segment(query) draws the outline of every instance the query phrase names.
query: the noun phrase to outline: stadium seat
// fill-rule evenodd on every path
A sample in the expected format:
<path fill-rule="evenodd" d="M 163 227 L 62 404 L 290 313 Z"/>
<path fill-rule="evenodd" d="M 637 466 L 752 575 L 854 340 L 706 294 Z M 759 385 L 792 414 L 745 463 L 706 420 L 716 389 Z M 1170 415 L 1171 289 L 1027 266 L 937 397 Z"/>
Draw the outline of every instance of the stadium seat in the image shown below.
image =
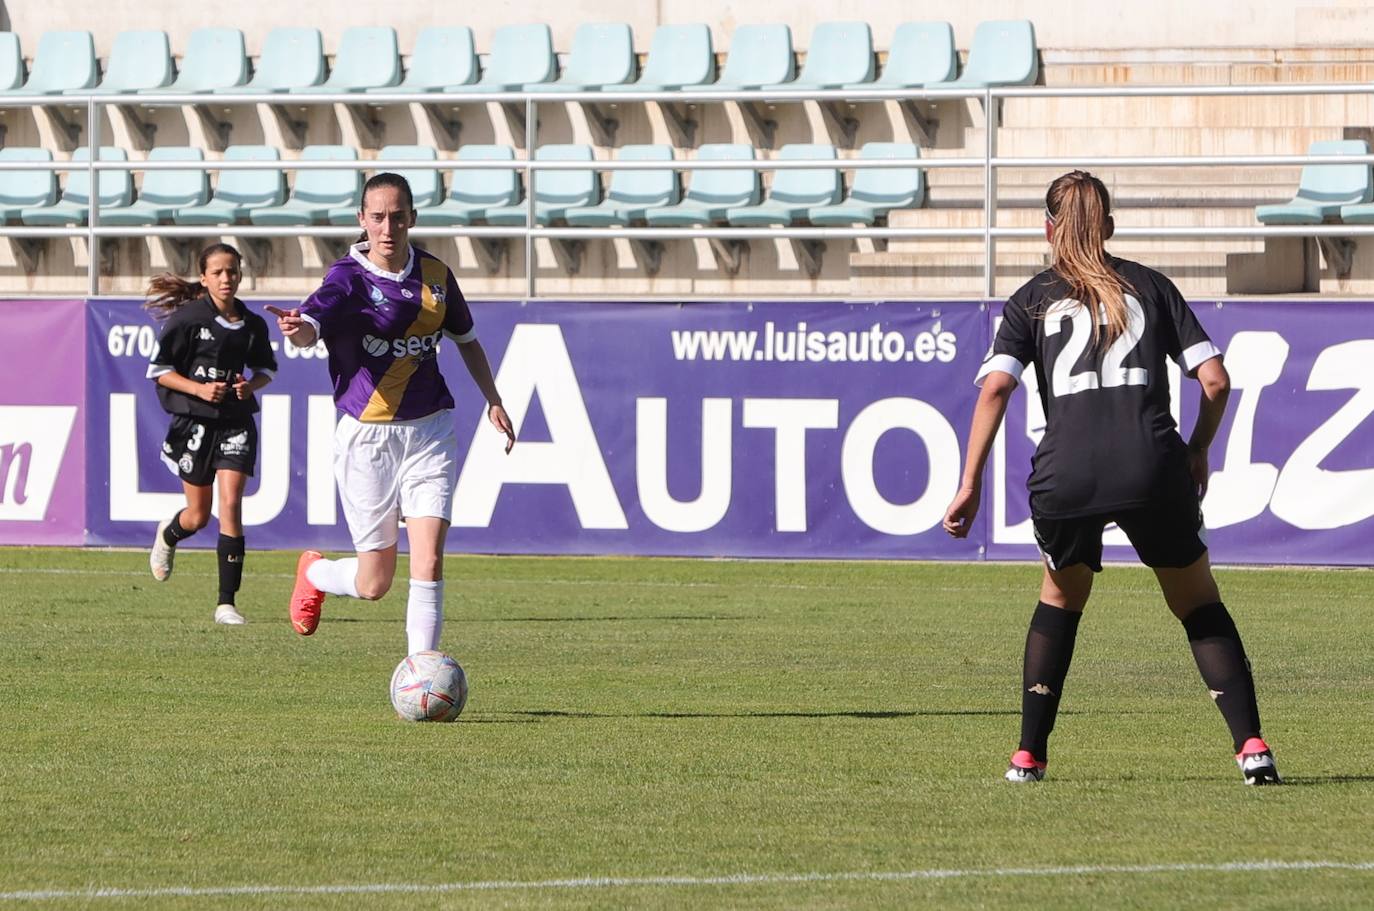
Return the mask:
<path fill-rule="evenodd" d="M 401 65 L 396 33 L 392 27 L 352 27 L 343 31 L 334 64 L 326 81 L 318 85 L 307 86 L 296 90 L 302 93 L 350 93 L 382 88 L 393 88 L 401 82 Z"/>
<path fill-rule="evenodd" d="M 977 26 L 964 70 L 959 78 L 942 87 L 981 88 L 992 86 L 1032 85 L 1038 77 L 1038 58 L 1033 25 L 1029 20 L 994 20 L 982 22 Z"/>
<path fill-rule="evenodd" d="M 25 68 L 18 34 L 13 32 L 0 32 L 0 91 L 9 93 L 19 88 L 24 83 Z"/>
<path fill-rule="evenodd" d="M 421 160 L 432 161 L 437 160 L 437 153 L 433 147 L 412 145 L 393 145 L 382 148 L 378 155 L 376 173 L 387 172 L 396 173 L 407 180 L 411 188 L 415 210 L 419 210 L 439 204 L 443 197 L 443 189 L 439 171 L 435 169 L 407 169 L 395 170 L 384 166 L 382 162 L 389 161 Z M 359 205 L 334 207 L 329 211 L 328 220 L 333 225 L 356 225 Z"/>
<path fill-rule="evenodd" d="M 457 92 L 511 92 L 526 89 L 535 84 L 548 81 L 554 77 L 557 67 L 552 44 L 551 30 L 547 24 L 502 26 L 496 29 L 493 34 L 491 50 L 486 65 L 478 82 L 447 86 L 445 90 Z"/>
<path fill-rule="evenodd" d="M 141 226 L 170 222 L 176 209 L 206 204 L 209 194 L 208 174 L 204 170 L 188 169 L 184 170 L 150 170 L 145 172 L 138 199 L 130 206 L 107 213 L 102 212 L 101 222 L 110 225 Z M 200 148 L 164 146 L 153 149 L 148 156 L 148 161 L 204 161 L 204 156 Z"/>
<path fill-rule="evenodd" d="M 288 226 L 304 226 L 326 221 L 334 209 L 349 208 L 356 212 L 360 205 L 363 180 L 361 171 L 354 169 L 311 169 L 297 171 L 290 197 L 281 205 L 251 209 L 248 214 L 249 221 L 255 225 Z M 299 158 L 304 161 L 354 161 L 358 159 L 357 150 L 350 146 L 327 145 L 314 145 L 303 148 Z"/>
<path fill-rule="evenodd" d="M 1320 224 L 1327 218 L 1339 216 L 1348 222 L 1352 214 L 1356 220 L 1367 215 L 1362 210 L 1368 208 L 1374 216 L 1374 206 L 1366 206 L 1371 200 L 1371 169 L 1369 164 L 1309 164 L 1302 168 L 1297 191 L 1293 199 L 1286 203 L 1257 206 L 1256 217 L 1262 224 Z M 1368 155 L 1368 144 L 1363 140 L 1332 140 L 1313 142 L 1307 150 L 1310 155 Z"/>
<path fill-rule="evenodd" d="M 660 92 L 709 84 L 715 77 L 715 61 L 710 30 L 705 24 L 661 25 L 655 30 L 644 67 L 637 82 L 617 87 L 617 91 Z"/>
<path fill-rule="evenodd" d="M 98 81 L 98 70 L 92 34 L 85 31 L 55 31 L 42 34 L 28 80 L 21 86 L 13 90 L 14 95 L 48 95 L 61 94 L 69 90 L 81 91 L 94 87 Z"/>
<path fill-rule="evenodd" d="M 786 226 L 805 218 L 810 208 L 838 203 L 843 192 L 839 169 L 834 168 L 818 169 L 785 169 L 776 171 L 767 198 L 755 205 L 728 208 L 725 218 L 731 226 Z M 836 159 L 835 147 L 827 144 L 789 144 L 783 146 L 777 156 L 779 160 Z"/>
<path fill-rule="evenodd" d="M 287 196 L 284 171 L 275 169 L 265 170 L 226 170 L 220 171 L 214 195 L 206 205 L 178 208 L 172 217 L 177 225 L 230 225 L 247 220 L 250 212 L 255 208 L 281 205 Z M 259 145 L 236 145 L 225 149 L 224 161 L 279 161 L 281 156 L 275 147 Z"/>
<path fill-rule="evenodd" d="M 321 34 L 317 28 L 294 28 L 278 27 L 268 32 L 252 78 L 248 84 L 240 87 L 216 89 L 221 93 L 291 92 L 320 84 L 325 78 L 325 62 Z"/>
<path fill-rule="evenodd" d="M 792 90 L 814 90 L 839 88 L 849 85 L 869 83 L 874 77 L 874 54 L 870 27 L 865 21 L 819 22 L 813 31 L 802 71 L 794 81 L 771 87 Z"/>
<path fill-rule="evenodd" d="M 68 89 L 67 93 L 87 92 L 98 95 L 130 94 L 149 89 L 165 87 L 173 82 L 175 75 L 167 33 L 159 30 L 124 31 L 116 35 L 103 79 L 99 86 L 89 89 Z"/>
<path fill-rule="evenodd" d="M 447 197 L 437 206 L 417 209 L 417 224 L 425 226 L 469 225 L 483 218 L 487 209 L 516 206 L 521 198 L 519 175 L 516 170 L 472 170 L 456 169 L 451 172 L 450 189 Z M 456 157 L 460 160 L 514 160 L 514 152 L 508 145 L 473 145 L 461 146 Z"/>
<path fill-rule="evenodd" d="M 709 90 L 732 91 L 756 89 L 791 82 L 795 75 L 795 65 L 790 27 L 785 24 L 739 25 L 733 32 L 726 62 L 716 83 L 703 88 Z"/>
<path fill-rule="evenodd" d="M 867 88 L 891 89 L 924 87 L 946 82 L 956 78 L 958 63 L 952 28 L 948 22 L 904 22 L 895 30 L 881 75 L 872 83 L 852 84 L 846 87 L 858 89 Z"/>
<path fill-rule="evenodd" d="M 66 188 L 60 201 L 56 205 L 24 207 L 20 213 L 20 219 L 27 226 L 69 226 L 86 224 L 91 195 L 90 174 L 85 168 L 68 172 Z M 103 218 L 106 209 L 113 209 L 130 205 L 134 199 L 131 171 L 99 171 L 98 176 L 98 203 Z M 127 161 L 127 154 L 122 148 L 102 146 L 99 151 L 99 161 Z M 90 161 L 88 147 L 78 147 L 72 155 L 72 163 Z"/>
<path fill-rule="evenodd" d="M 397 86 L 368 88 L 367 92 L 439 92 L 450 86 L 470 84 L 477 80 L 479 71 L 472 30 L 467 27 L 428 27 L 420 31 L 408 62 L 408 66 L 404 79 Z"/>
<path fill-rule="evenodd" d="M 541 81 L 524 87 L 533 92 L 593 91 L 628 83 L 635 73 L 635 61 L 631 28 L 625 23 L 585 23 L 578 26 L 574 34 L 571 51 L 561 74 L 556 80 L 549 82 Z"/>
<path fill-rule="evenodd" d="M 58 187 L 57 174 L 53 171 L 0 171 L 0 223 L 18 220 L 25 209 L 35 209 L 54 205 L 57 201 Z M 48 149 L 25 147 L 6 147 L 0 150 L 0 161 L 52 161 L 52 154 Z"/>
<path fill-rule="evenodd" d="M 543 226 L 563 217 L 568 209 L 595 205 L 600 199 L 600 186 L 596 171 L 590 168 L 571 170 L 545 170 L 534 176 L 535 221 Z M 591 146 L 580 144 L 558 144 L 539 147 L 535 153 L 535 159 L 545 161 L 595 161 Z M 488 208 L 484 216 L 487 223 L 493 225 L 522 226 L 526 225 L 527 207 L 521 204 Z"/>
<path fill-rule="evenodd" d="M 242 91 L 249 78 L 249 68 L 244 36 L 241 30 L 234 28 L 200 28 L 191 32 L 176 80 L 166 87 L 141 89 L 142 94 L 176 94 L 207 93 L 217 91 Z"/>
<path fill-rule="evenodd" d="M 643 218 L 647 208 L 675 205 L 680 199 L 679 182 L 675 171 L 669 167 L 662 170 L 613 170 L 606 198 L 599 205 L 570 208 L 563 214 L 567 224 L 575 226 L 621 226 Z M 618 159 L 624 161 L 673 161 L 672 147 L 665 145 L 627 145 L 619 150 Z"/>
<path fill-rule="evenodd" d="M 682 226 L 704 226 L 724 222 L 730 208 L 757 204 L 760 195 L 758 171 L 748 168 L 741 169 L 697 170 L 692 172 L 685 194 L 677 205 L 651 208 L 644 213 L 645 221 L 651 226 L 661 227 Z M 698 149 L 697 160 L 718 160 L 749 161 L 755 159 L 754 146 L 745 144 L 705 144 Z"/>
<path fill-rule="evenodd" d="M 848 195 L 839 204 L 816 206 L 809 209 L 805 218 L 814 225 L 829 226 L 872 225 L 892 210 L 919 207 L 924 200 L 924 175 L 920 168 L 881 169 L 856 169 Z M 858 158 L 863 159 L 919 158 L 918 146 L 909 143 L 871 142 L 862 146 Z"/>

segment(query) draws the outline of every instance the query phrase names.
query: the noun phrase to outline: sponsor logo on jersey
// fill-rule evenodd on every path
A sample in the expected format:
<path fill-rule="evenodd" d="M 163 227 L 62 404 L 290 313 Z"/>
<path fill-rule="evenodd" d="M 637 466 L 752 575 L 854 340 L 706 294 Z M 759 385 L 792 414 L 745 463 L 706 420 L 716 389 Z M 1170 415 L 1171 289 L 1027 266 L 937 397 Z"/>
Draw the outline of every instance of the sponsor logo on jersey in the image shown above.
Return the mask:
<path fill-rule="evenodd" d="M 446 288 L 441 284 L 436 283 L 429 286 L 434 300 L 439 304 L 444 304 L 446 301 Z"/>
<path fill-rule="evenodd" d="M 367 354 L 374 357 L 380 357 L 386 354 L 389 347 L 388 341 L 369 334 L 364 336 L 361 340 L 362 347 Z"/>
<path fill-rule="evenodd" d="M 198 337 L 200 340 L 213 341 L 214 337 L 213 335 L 207 327 L 200 327 Z"/>
<path fill-rule="evenodd" d="M 374 357 L 382 357 L 389 354 L 392 358 L 413 357 L 429 357 L 435 355 L 442 336 L 442 331 L 424 335 L 413 335 L 388 341 L 373 335 L 366 335 L 361 340 L 362 347 L 367 354 Z"/>
<path fill-rule="evenodd" d="M 224 455 L 242 455 L 248 452 L 248 435 L 246 430 L 220 440 L 220 452 Z"/>
<path fill-rule="evenodd" d="M 402 288 L 401 291 L 402 296 L 407 299 L 412 299 L 414 296 L 413 292 L 406 288 Z"/>

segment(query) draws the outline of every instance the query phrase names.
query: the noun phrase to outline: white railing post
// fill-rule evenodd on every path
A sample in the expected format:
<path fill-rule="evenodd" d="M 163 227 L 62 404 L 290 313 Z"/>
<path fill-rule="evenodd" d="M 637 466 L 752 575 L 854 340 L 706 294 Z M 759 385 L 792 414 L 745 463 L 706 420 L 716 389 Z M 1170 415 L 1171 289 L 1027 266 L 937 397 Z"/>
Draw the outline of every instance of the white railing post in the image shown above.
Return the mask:
<path fill-rule="evenodd" d="M 995 106 L 1000 100 L 993 96 L 991 86 L 985 88 L 984 102 L 985 106 L 985 198 L 984 202 L 985 248 L 985 273 L 984 294 L 990 301 L 996 295 L 996 238 L 993 232 L 996 225 L 998 173 L 993 163 L 997 153 L 997 137 L 999 118 Z"/>
<path fill-rule="evenodd" d="M 88 258 L 88 294 L 93 297 L 98 296 L 100 291 L 100 239 L 96 231 L 99 226 L 100 192 L 99 181 L 100 172 L 94 167 L 99 157 L 100 141 L 99 119 L 100 109 L 93 96 L 88 98 L 87 134 L 89 186 L 87 228 Z"/>
<path fill-rule="evenodd" d="M 535 195 L 536 173 L 533 167 L 537 127 L 537 110 L 533 95 L 526 97 L 525 113 L 526 121 L 525 131 L 527 168 L 526 173 L 526 230 L 524 240 L 526 280 L 526 300 L 534 299 L 536 291 L 535 245 L 533 231 L 536 225 L 535 218 Z"/>

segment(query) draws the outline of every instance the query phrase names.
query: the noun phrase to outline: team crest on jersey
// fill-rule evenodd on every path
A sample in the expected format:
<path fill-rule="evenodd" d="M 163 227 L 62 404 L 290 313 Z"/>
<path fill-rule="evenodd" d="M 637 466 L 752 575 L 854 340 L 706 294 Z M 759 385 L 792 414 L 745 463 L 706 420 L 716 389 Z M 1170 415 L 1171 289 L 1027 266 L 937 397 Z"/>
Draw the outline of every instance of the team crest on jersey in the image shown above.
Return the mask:
<path fill-rule="evenodd" d="M 190 473 L 194 467 L 194 462 L 192 456 L 188 453 L 183 455 L 179 461 L 178 466 L 181 472 L 186 473 Z"/>
<path fill-rule="evenodd" d="M 430 285 L 431 292 L 436 303 L 441 304 L 445 303 L 446 299 L 446 290 L 444 286 L 438 283 Z"/>
<path fill-rule="evenodd" d="M 414 296 L 413 292 L 406 288 L 402 288 L 401 293 L 404 298 L 408 299 L 412 299 Z"/>
<path fill-rule="evenodd" d="M 374 304 L 381 304 L 385 298 L 384 294 L 376 285 L 369 285 L 370 289 L 369 295 Z"/>

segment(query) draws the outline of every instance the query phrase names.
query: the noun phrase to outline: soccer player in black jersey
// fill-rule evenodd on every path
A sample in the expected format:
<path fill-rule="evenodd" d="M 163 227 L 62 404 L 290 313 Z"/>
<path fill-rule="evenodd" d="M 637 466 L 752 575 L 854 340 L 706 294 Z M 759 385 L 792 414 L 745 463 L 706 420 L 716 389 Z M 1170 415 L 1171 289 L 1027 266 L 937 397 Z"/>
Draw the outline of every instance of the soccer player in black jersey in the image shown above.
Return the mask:
<path fill-rule="evenodd" d="M 1047 426 L 1034 455 L 1028 485 L 1033 526 L 1045 566 L 1039 600 L 1031 620 L 1024 653 L 1021 739 L 1005 777 L 1014 782 L 1040 781 L 1046 772 L 1048 737 L 1053 729 L 1081 615 L 1101 563 L 1103 530 L 1113 521 L 1126 533 L 1142 562 L 1153 569 L 1168 607 L 1182 623 L 1199 670 L 1232 735 L 1236 759 L 1247 785 L 1280 782 L 1273 757 L 1262 736 L 1251 670 L 1239 634 L 1221 599 L 1209 562 L 1199 502 L 1208 481 L 1208 450 L 1225 411 L 1230 382 L 1220 355 L 1172 282 L 1153 269 L 1108 255 L 1103 247 L 1114 228 L 1105 184 L 1087 172 L 1073 171 L 1052 182 L 1046 197 L 1046 236 L 1052 248 L 1051 265 L 1011 296 L 991 350 L 976 379 L 981 388 L 972 423 L 961 487 L 948 509 L 943 526 L 955 538 L 965 537 L 978 510 L 984 465 L 1011 395 L 1026 365 L 1033 365 Z M 1186 443 L 1170 414 L 1166 356 L 1201 385 L 1199 414 Z"/>
<path fill-rule="evenodd" d="M 199 256 L 200 279 L 192 283 L 167 273 L 151 280 L 146 307 L 165 322 L 146 376 L 155 381 L 159 400 L 173 419 L 162 447 L 162 460 L 181 478 L 188 505 L 158 525 L 150 556 L 152 575 L 161 582 L 171 575 L 176 545 L 209 524 L 214 484 L 218 484 L 220 503 L 220 534 L 218 542 L 219 593 L 214 622 L 236 626 L 245 623 L 234 602 L 241 582 L 245 550 L 241 505 L 247 478 L 254 475 L 258 437 L 253 415 L 260 409 L 254 394 L 269 383 L 277 367 L 264 318 L 248 310 L 235 296 L 242 277 L 240 253 L 233 247 L 219 242 L 204 249 Z"/>

